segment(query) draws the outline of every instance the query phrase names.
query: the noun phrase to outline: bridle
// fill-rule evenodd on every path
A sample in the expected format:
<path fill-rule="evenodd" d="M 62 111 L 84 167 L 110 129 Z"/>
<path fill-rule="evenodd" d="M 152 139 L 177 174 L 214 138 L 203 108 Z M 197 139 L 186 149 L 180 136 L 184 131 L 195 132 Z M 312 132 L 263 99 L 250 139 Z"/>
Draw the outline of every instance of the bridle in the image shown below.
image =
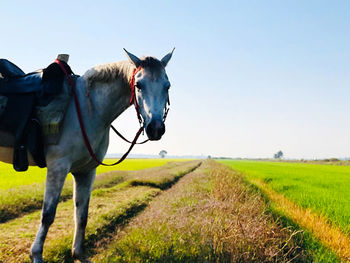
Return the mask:
<path fill-rule="evenodd" d="M 130 105 L 134 104 L 136 112 L 140 125 L 140 127 L 132 141 L 127 140 L 112 124 L 111 126 L 112 130 L 120 137 L 125 141 L 131 144 L 129 148 L 125 154 L 116 162 L 112 164 L 106 164 L 99 160 L 93 150 L 88 138 L 83 121 L 79 102 L 75 87 L 75 82 L 71 78 L 66 69 L 60 60 L 56 59 L 55 62 L 59 65 L 61 69 L 64 73 L 69 83 L 72 88 L 73 96 L 80 126 L 84 141 L 88 151 L 93 160 L 100 165 L 109 166 L 113 166 L 118 164 L 125 160 L 128 155 L 131 151 L 135 144 L 142 144 L 147 143 L 148 139 L 142 142 L 137 143 L 138 138 L 144 129 L 144 122 L 141 115 L 138 103 L 136 97 L 135 86 L 135 77 L 136 73 L 142 69 L 142 66 L 134 69 L 130 83 L 131 93 Z M 168 97 L 167 105 L 166 105 L 164 110 L 163 121 L 166 119 L 169 109 L 170 102 Z"/>
<path fill-rule="evenodd" d="M 134 105 L 136 111 L 137 117 L 141 126 L 143 126 L 143 121 L 142 117 L 140 113 L 139 106 L 136 97 L 135 86 L 136 88 L 135 78 L 136 74 L 143 68 L 140 66 L 136 68 L 133 71 L 132 77 L 130 83 L 131 94 L 130 105 Z M 169 109 L 170 104 L 169 95 L 168 98 L 167 103 L 164 110 L 163 118 L 163 122 L 165 122 Z M 143 142 L 141 143 L 136 143 L 139 144 L 145 143 Z M 112 128 L 114 129 L 113 125 Z M 147 141 L 149 140 L 144 141 L 146 142 Z"/>

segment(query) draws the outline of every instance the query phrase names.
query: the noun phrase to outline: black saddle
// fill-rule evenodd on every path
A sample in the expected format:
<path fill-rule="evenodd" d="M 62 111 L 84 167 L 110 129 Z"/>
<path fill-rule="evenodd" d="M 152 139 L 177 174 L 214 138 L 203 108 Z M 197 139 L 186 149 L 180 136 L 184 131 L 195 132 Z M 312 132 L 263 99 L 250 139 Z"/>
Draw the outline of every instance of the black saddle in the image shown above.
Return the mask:
<path fill-rule="evenodd" d="M 39 121 L 36 115 L 35 106 L 46 106 L 55 96 L 61 92 L 65 75 L 57 63 L 53 63 L 45 69 L 26 74 L 16 65 L 5 59 L 0 59 L 0 131 L 11 134 L 14 138 L 13 149 L 14 147 L 13 166 L 16 171 L 26 171 L 29 165 L 27 156 L 27 152 L 30 152 L 34 160 L 39 167 L 46 167 L 42 129 Z M 73 74 L 68 64 L 62 61 L 68 73 Z"/>
<path fill-rule="evenodd" d="M 5 59 L 0 59 L 0 72 L 3 78 L 10 78 L 20 76 L 24 76 L 25 74 L 21 69 L 11 62 Z"/>

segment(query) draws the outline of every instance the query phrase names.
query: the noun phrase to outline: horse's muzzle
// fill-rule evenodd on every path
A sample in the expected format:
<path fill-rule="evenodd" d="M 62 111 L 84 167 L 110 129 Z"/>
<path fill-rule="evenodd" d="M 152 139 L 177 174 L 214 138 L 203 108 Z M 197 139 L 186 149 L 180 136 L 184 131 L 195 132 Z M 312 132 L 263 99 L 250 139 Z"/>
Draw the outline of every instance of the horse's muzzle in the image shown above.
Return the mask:
<path fill-rule="evenodd" d="M 165 126 L 163 121 L 161 120 L 153 120 L 147 125 L 146 130 L 146 132 L 149 139 L 152 141 L 161 139 L 162 136 L 165 132 Z"/>

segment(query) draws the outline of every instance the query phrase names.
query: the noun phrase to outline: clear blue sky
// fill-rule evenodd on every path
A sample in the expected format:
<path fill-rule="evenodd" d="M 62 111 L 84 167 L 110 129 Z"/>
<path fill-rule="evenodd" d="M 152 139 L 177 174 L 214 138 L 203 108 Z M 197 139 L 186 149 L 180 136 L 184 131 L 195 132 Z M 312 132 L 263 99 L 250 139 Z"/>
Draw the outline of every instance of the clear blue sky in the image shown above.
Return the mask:
<path fill-rule="evenodd" d="M 270 157 L 278 150 L 282 150 L 287 157 L 304 158 L 342 157 L 350 155 L 350 1 L 306 1 L 302 0 L 268 1 L 135 1 L 43 1 L 2 1 L 1 6 L 1 57 L 10 59 L 27 72 L 48 65 L 58 53 L 67 53 L 71 55 L 70 64 L 77 74 L 81 74 L 94 65 L 114 61 L 124 60 L 123 46 L 136 55 L 152 55 L 160 58 L 175 46 L 176 50 L 167 70 L 171 83 L 171 110 L 167 122 L 167 131 L 162 140 L 136 147 L 134 153 L 156 153 L 165 148 L 169 154 L 197 154 L 238 157 Z M 114 123 L 131 138 L 138 127 L 134 109 L 130 109 Z M 109 152 L 124 152 L 126 145 L 113 136 Z"/>

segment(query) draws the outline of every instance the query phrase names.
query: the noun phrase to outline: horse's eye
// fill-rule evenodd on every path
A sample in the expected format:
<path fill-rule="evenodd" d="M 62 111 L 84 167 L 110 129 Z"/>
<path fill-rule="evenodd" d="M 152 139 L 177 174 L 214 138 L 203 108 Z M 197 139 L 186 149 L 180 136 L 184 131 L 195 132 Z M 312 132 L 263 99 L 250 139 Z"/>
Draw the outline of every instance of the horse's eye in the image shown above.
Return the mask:
<path fill-rule="evenodd" d="M 135 86 L 138 90 L 139 91 L 143 90 L 142 89 L 142 87 L 140 83 L 136 83 Z"/>

